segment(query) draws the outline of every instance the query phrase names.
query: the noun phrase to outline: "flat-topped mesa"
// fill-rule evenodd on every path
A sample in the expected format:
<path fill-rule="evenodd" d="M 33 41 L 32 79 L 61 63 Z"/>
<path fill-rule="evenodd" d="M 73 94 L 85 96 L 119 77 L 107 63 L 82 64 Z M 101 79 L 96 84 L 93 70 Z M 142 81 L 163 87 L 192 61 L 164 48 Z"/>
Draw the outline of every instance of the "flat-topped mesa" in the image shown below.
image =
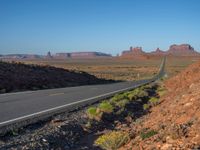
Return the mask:
<path fill-rule="evenodd" d="M 43 56 L 42 55 L 28 54 L 9 54 L 7 55 L 1 55 L 0 58 L 3 59 L 34 59 L 43 58 Z"/>
<path fill-rule="evenodd" d="M 133 47 L 131 46 L 129 50 L 127 50 L 123 51 L 121 56 L 132 55 L 138 55 L 145 54 L 145 53 L 142 49 L 142 47 Z"/>
<path fill-rule="evenodd" d="M 59 59 L 74 58 L 90 58 L 105 57 L 113 57 L 109 54 L 98 52 L 72 52 L 70 53 L 56 53 L 54 56 L 54 58 Z"/>
<path fill-rule="evenodd" d="M 167 52 L 168 54 L 178 56 L 198 56 L 199 54 L 200 53 L 196 52 L 192 46 L 188 44 L 184 44 L 178 45 L 174 44 L 170 46 L 168 51 Z"/>

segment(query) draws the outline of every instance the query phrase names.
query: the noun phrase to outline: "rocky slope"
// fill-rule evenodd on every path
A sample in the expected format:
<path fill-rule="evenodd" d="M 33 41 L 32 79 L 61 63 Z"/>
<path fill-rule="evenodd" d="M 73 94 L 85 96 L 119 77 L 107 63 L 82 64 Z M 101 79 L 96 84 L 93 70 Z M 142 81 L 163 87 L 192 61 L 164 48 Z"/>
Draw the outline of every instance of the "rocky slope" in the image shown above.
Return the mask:
<path fill-rule="evenodd" d="M 14 63 L 0 62 L 0 93 L 2 93 L 14 91 L 35 90 L 39 89 L 56 88 L 72 86 L 86 85 L 93 84 L 109 83 L 111 81 L 96 78 L 96 77 L 85 72 L 76 72 L 54 67 L 47 66 L 31 65 L 27 65 L 20 63 Z"/>
<path fill-rule="evenodd" d="M 132 130 L 136 133 L 135 138 L 132 139 L 130 143 L 121 149 L 126 149 L 131 147 L 133 149 L 160 149 L 164 150 L 179 149 L 183 150 L 188 149 L 200 149 L 200 97 L 200 62 L 197 63 L 192 65 L 184 71 L 169 80 L 165 81 L 165 85 L 168 90 L 167 94 L 160 99 L 160 104 L 156 106 L 151 109 L 149 114 L 141 119 L 141 123 L 136 124 L 132 124 Z M 150 137 L 143 140 L 139 137 L 144 130 L 151 131 L 156 131 L 156 135 Z"/>

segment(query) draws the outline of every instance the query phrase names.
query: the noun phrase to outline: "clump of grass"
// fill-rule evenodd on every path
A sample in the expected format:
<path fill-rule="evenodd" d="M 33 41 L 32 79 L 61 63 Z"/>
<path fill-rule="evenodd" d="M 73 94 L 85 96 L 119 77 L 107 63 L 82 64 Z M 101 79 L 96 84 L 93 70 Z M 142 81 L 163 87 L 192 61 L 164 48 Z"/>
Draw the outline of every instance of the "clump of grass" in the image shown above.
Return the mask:
<path fill-rule="evenodd" d="M 92 124 L 90 120 L 85 124 L 86 129 L 87 128 L 91 128 L 92 126 Z"/>
<path fill-rule="evenodd" d="M 142 139 L 143 140 L 147 138 L 149 138 L 157 134 L 158 134 L 158 132 L 153 130 L 146 132 L 141 132 L 140 136 Z"/>
<path fill-rule="evenodd" d="M 154 97 L 152 97 L 149 101 L 152 106 L 154 106 L 158 104 L 159 100 L 158 98 Z"/>
<path fill-rule="evenodd" d="M 137 98 L 137 94 L 133 92 L 128 95 L 129 100 L 135 100 Z"/>
<path fill-rule="evenodd" d="M 91 119 L 95 120 L 100 121 L 102 116 L 102 113 L 98 108 L 94 107 L 89 107 L 87 110 L 87 114 L 89 118 L 90 119 Z"/>
<path fill-rule="evenodd" d="M 117 106 L 120 108 L 124 108 L 129 102 L 129 100 L 128 99 L 124 99 L 115 104 Z"/>
<path fill-rule="evenodd" d="M 95 145 L 96 145 L 102 148 L 102 149 L 109 150 L 116 150 L 128 142 L 130 138 L 129 139 L 129 134 L 125 132 L 119 131 L 115 131 L 108 133 L 101 136 L 95 141 Z"/>
<path fill-rule="evenodd" d="M 143 107 L 144 110 L 148 110 L 150 108 L 149 104 L 144 104 Z"/>
<path fill-rule="evenodd" d="M 143 86 L 142 85 L 139 89 L 141 90 L 150 89 L 152 88 L 152 85 L 148 84 Z"/>
<path fill-rule="evenodd" d="M 103 101 L 103 103 L 102 101 L 98 107 L 100 110 L 101 111 L 106 113 L 110 113 L 113 112 L 114 108 L 108 101 Z"/>
<path fill-rule="evenodd" d="M 112 99 L 111 97 L 110 102 L 115 108 L 115 106 L 120 107 L 124 107 L 125 102 L 126 103 L 128 99 L 128 95 L 130 92 L 131 91 L 127 92 L 126 92 L 122 94 L 116 94 Z"/>
<path fill-rule="evenodd" d="M 109 100 L 112 102 L 117 102 L 123 99 L 126 99 L 127 98 L 127 94 L 123 93 L 125 94 L 117 94 Z"/>
<path fill-rule="evenodd" d="M 138 94 L 136 95 L 141 98 L 143 97 L 147 97 L 148 95 L 149 94 L 145 91 L 140 90 Z"/>
<path fill-rule="evenodd" d="M 159 87 L 157 90 L 158 95 L 161 96 L 165 95 L 166 91 L 167 90 L 163 87 Z"/>

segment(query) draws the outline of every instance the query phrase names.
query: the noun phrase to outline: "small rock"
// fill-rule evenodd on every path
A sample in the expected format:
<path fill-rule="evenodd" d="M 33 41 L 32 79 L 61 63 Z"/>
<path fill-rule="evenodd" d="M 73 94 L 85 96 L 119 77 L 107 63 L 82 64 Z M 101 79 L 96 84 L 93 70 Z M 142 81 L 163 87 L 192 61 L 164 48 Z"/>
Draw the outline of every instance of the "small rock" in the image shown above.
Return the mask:
<path fill-rule="evenodd" d="M 172 148 L 172 144 L 164 144 L 161 148 L 161 150 L 171 150 Z"/>
<path fill-rule="evenodd" d="M 183 106 L 187 107 L 192 105 L 194 103 L 189 102 L 187 103 Z"/>
<path fill-rule="evenodd" d="M 166 142 L 169 143 L 173 143 L 175 141 L 169 136 L 166 137 Z"/>
<path fill-rule="evenodd" d="M 42 139 L 43 142 L 47 142 L 47 140 L 46 139 Z"/>

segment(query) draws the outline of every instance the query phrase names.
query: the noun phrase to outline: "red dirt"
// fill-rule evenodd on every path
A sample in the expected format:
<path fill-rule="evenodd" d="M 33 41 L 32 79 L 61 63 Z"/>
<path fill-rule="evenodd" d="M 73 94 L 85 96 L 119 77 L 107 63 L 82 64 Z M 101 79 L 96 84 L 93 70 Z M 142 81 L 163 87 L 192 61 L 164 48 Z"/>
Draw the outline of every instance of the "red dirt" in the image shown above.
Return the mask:
<path fill-rule="evenodd" d="M 137 136 L 127 145 L 122 149 L 128 149 L 126 148 L 135 149 L 160 149 L 164 150 L 179 149 L 200 149 L 200 88 L 200 61 L 190 66 L 185 70 L 180 73 L 176 76 L 166 81 L 165 80 L 165 85 L 168 90 L 167 94 L 160 99 L 161 103 L 150 110 L 151 112 L 143 118 L 141 123 L 131 125 Z M 144 140 L 141 139 L 140 136 L 141 131 L 145 129 L 149 130 L 154 130 L 158 132 L 158 134 Z"/>

